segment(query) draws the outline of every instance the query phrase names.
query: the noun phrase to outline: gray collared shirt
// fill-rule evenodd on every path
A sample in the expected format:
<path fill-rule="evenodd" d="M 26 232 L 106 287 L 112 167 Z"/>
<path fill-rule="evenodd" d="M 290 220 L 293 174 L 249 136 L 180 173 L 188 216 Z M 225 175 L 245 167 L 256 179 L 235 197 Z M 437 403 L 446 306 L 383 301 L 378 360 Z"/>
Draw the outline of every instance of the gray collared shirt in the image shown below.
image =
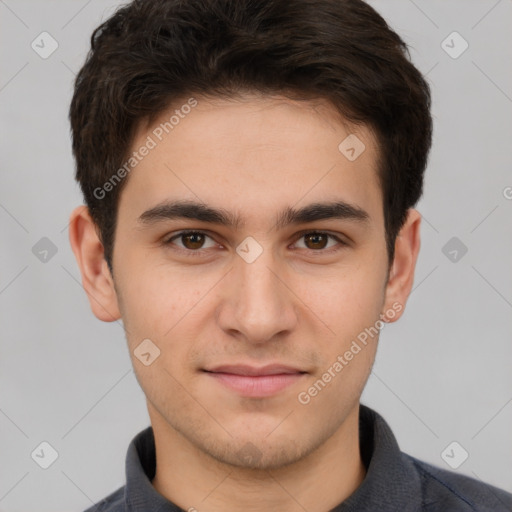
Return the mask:
<path fill-rule="evenodd" d="M 430 465 L 400 451 L 398 444 L 389 426 L 378 413 L 361 404 L 359 426 L 361 455 L 367 470 L 363 483 L 344 501 L 330 512 L 410 512 L 417 511 L 440 512 L 512 512 L 512 494 L 490 485 L 466 476 Z M 129 445 L 126 460 L 126 484 L 85 512 L 184 512 L 156 491 L 151 482 L 155 474 L 155 444 L 151 425 L 136 435 Z"/>

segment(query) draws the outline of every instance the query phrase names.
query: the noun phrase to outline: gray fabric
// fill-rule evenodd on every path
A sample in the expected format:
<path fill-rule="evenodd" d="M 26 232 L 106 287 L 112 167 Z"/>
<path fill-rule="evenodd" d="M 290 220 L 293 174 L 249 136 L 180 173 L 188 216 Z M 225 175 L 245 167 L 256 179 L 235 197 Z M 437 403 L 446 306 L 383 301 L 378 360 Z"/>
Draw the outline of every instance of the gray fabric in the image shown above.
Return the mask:
<path fill-rule="evenodd" d="M 378 413 L 361 404 L 359 429 L 361 455 L 367 471 L 364 481 L 352 495 L 330 512 L 407 512 L 412 511 L 439 512 L 512 512 L 512 494 L 469 477 L 430 465 L 400 451 L 398 444 L 389 426 Z M 155 490 L 151 483 L 155 473 L 155 447 L 152 427 L 150 426 L 135 436 L 129 446 L 126 459 L 126 485 L 122 487 L 85 512 L 183 512 L 180 508 L 166 499 Z"/>

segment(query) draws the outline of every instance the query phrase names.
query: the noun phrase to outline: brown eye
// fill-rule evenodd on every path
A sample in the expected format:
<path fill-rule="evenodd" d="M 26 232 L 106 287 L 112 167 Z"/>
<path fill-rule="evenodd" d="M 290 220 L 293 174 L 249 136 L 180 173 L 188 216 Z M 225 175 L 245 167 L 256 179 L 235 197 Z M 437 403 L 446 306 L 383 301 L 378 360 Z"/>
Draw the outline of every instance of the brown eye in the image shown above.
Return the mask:
<path fill-rule="evenodd" d="M 184 251 L 191 254 L 196 253 L 201 254 L 203 250 L 214 247 L 215 243 L 209 235 L 200 231 L 184 231 L 177 234 L 163 242 L 164 245 L 169 246 L 176 246 L 177 250 Z M 207 245 L 208 238 L 210 241 L 210 245 Z"/>
<path fill-rule="evenodd" d="M 298 247 L 321 253 L 328 253 L 333 252 L 347 245 L 345 242 L 335 235 L 325 232 L 319 231 L 314 232 L 303 232 L 297 240 L 296 244 L 303 241 L 304 247 Z M 331 245 L 327 245 L 331 242 Z"/>
<path fill-rule="evenodd" d="M 188 249 L 195 250 L 200 249 L 204 242 L 205 236 L 201 233 L 188 233 L 180 235 L 183 245 Z"/>
<path fill-rule="evenodd" d="M 308 248 L 316 250 L 325 248 L 328 242 L 329 236 L 323 233 L 310 233 L 303 236 L 306 241 Z"/>

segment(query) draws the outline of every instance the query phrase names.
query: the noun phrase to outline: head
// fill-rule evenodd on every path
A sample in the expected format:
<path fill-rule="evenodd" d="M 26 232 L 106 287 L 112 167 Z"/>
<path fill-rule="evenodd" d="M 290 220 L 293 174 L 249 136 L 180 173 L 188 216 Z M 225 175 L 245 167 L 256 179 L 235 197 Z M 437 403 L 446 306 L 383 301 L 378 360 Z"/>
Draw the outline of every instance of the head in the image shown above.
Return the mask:
<path fill-rule="evenodd" d="M 404 42 L 368 4 L 353 0 L 276 0 L 256 3 L 243 0 L 135 1 L 121 8 L 92 34 L 90 55 L 77 76 L 70 112 L 77 178 L 87 205 L 74 211 L 70 228 L 71 241 L 95 315 L 106 322 L 122 318 L 137 377 L 147 397 L 152 420 L 161 421 L 215 459 L 241 465 L 240 453 L 250 442 L 259 452 L 257 466 L 272 467 L 290 463 L 310 453 L 338 430 L 357 403 L 372 367 L 381 322 L 399 319 L 411 289 L 419 242 L 419 214 L 412 208 L 420 198 L 432 131 L 429 86 L 409 60 Z M 243 396 L 212 378 L 208 371 L 225 364 L 267 365 L 284 364 L 302 372 L 296 381 L 272 396 Z M 137 348 L 148 338 L 151 355 L 147 366 L 137 358 Z M 276 428 L 287 411 L 295 412 Z"/>

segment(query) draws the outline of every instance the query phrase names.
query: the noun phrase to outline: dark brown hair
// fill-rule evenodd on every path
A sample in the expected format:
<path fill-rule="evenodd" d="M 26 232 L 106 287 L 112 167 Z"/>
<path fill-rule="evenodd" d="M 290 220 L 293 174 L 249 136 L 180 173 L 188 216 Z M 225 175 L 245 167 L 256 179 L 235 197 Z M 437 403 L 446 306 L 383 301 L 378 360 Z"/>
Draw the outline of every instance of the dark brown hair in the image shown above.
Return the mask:
<path fill-rule="evenodd" d="M 180 98 L 191 96 L 233 97 L 244 91 L 284 95 L 296 99 L 326 99 L 347 121 L 369 125 L 376 135 L 380 152 L 378 177 L 382 189 L 388 259 L 393 262 L 395 239 L 406 218 L 407 210 L 416 204 L 422 194 L 423 178 L 432 136 L 429 84 L 410 61 L 407 46 L 372 7 L 359 0 L 135 0 L 119 9 L 92 33 L 90 53 L 77 76 L 69 113 L 76 166 L 76 176 L 104 247 L 104 256 L 111 270 L 118 201 L 128 176 L 104 193 L 98 193 L 129 157 L 133 135 L 142 121 L 153 119 Z"/>

